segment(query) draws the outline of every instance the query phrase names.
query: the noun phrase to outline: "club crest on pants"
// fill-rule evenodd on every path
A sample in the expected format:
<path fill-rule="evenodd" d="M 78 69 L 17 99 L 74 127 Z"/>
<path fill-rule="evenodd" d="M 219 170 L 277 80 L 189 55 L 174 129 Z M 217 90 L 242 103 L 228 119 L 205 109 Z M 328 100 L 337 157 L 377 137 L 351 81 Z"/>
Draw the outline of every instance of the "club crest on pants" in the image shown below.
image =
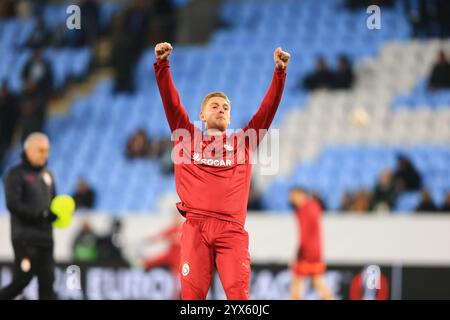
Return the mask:
<path fill-rule="evenodd" d="M 188 263 L 184 263 L 182 267 L 182 274 L 183 276 L 187 276 L 189 274 L 190 268 Z"/>

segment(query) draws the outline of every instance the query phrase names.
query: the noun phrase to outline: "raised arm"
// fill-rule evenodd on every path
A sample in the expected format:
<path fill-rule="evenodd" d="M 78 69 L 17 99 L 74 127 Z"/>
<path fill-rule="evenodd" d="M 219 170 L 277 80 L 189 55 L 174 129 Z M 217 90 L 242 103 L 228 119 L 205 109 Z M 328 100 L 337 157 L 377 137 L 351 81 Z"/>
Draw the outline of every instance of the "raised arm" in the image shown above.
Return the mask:
<path fill-rule="evenodd" d="M 154 64 L 155 75 L 168 122 L 172 133 L 175 129 L 182 128 L 192 131 L 193 126 L 190 122 L 188 114 L 182 104 L 177 90 L 174 84 L 170 71 L 169 57 L 172 51 L 172 47 L 168 42 L 156 44 L 155 51 L 156 61 Z"/>
<path fill-rule="evenodd" d="M 258 110 L 244 129 L 245 132 L 249 129 L 255 129 L 258 136 L 258 144 L 265 135 L 260 135 L 259 129 L 268 129 L 270 126 L 280 103 L 284 87 L 286 76 L 286 69 L 288 65 L 290 57 L 290 53 L 284 52 L 281 48 L 277 48 L 274 53 L 274 60 L 276 65 L 270 86 Z"/>

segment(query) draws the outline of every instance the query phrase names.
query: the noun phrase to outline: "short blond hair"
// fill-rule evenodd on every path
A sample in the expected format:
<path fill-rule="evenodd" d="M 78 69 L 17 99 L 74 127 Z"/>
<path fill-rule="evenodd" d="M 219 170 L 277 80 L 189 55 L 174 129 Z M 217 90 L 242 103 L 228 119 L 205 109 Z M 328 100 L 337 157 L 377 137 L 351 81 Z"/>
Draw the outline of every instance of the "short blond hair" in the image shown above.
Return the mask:
<path fill-rule="evenodd" d="M 203 100 L 202 104 L 201 105 L 201 110 L 203 110 L 206 105 L 211 98 L 216 97 L 220 97 L 225 99 L 231 108 L 231 103 L 229 99 L 226 95 L 225 93 L 217 91 L 218 92 L 211 92 L 207 94 Z"/>

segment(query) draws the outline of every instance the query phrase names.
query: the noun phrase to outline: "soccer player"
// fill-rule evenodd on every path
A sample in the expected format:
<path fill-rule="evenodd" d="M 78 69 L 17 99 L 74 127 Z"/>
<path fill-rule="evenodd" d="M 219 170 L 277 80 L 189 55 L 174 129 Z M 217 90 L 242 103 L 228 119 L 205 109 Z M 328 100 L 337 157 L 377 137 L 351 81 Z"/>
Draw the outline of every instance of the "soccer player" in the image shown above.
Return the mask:
<path fill-rule="evenodd" d="M 296 216 L 299 226 L 300 235 L 299 240 L 299 247 L 297 257 L 292 269 L 293 279 L 291 289 L 291 299 L 296 300 L 301 299 L 301 294 L 305 277 L 311 277 L 313 287 L 319 294 L 321 299 L 328 300 L 333 299 L 332 293 L 327 286 L 323 278 L 325 270 L 325 265 L 322 260 L 322 242 L 321 221 L 322 209 L 318 201 L 308 194 L 303 188 L 297 187 L 290 190 L 289 198 L 291 205 L 295 208 Z"/>
<path fill-rule="evenodd" d="M 248 234 L 244 228 L 251 176 L 251 155 L 269 127 L 274 117 L 282 96 L 290 55 L 279 47 L 274 51 L 275 68 L 271 84 L 257 112 L 244 129 L 230 135 L 226 132 L 231 120 L 230 112 L 231 108 L 230 99 L 222 92 L 212 92 L 205 97 L 201 106 L 200 119 L 205 126 L 205 132 L 192 124 L 181 102 L 170 72 L 169 58 L 173 47 L 168 43 L 158 43 L 155 48 L 156 61 L 154 67 L 157 82 L 168 122 L 175 142 L 174 155 L 176 188 L 181 201 L 177 203 L 177 209 L 187 218 L 182 228 L 180 272 L 182 299 L 206 299 L 215 265 L 228 300 L 249 300 L 250 258 L 248 250 Z M 240 67 L 236 60 L 236 68 Z"/>

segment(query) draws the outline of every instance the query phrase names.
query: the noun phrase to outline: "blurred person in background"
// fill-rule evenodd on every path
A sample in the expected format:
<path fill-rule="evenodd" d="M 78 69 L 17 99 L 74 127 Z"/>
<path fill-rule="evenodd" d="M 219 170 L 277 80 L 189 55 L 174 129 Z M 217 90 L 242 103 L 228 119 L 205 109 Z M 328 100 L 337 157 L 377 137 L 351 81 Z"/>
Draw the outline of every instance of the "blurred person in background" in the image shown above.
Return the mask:
<path fill-rule="evenodd" d="M 438 54 L 438 58 L 432 69 L 431 75 L 430 76 L 428 85 L 430 90 L 450 89 L 450 65 L 444 51 L 442 49 Z"/>
<path fill-rule="evenodd" d="M 27 136 L 34 132 L 38 132 L 42 131 L 44 125 L 45 119 L 45 112 L 42 108 L 43 106 L 38 103 L 37 99 L 30 96 L 24 96 L 21 102 L 20 109 L 20 114 L 21 136 L 21 141 L 25 140 Z"/>
<path fill-rule="evenodd" d="M 156 257 L 148 257 L 143 260 L 143 269 L 148 270 L 157 267 L 168 267 L 173 275 L 175 287 L 173 297 L 175 299 L 180 299 L 179 271 L 180 263 L 181 237 L 182 225 L 185 219 L 177 212 L 175 212 L 172 224 L 166 229 L 159 233 L 148 238 L 147 241 L 150 244 L 155 244 L 163 241 L 168 244 L 167 251 Z"/>
<path fill-rule="evenodd" d="M 151 155 L 161 160 L 165 155 L 167 153 L 171 154 L 172 148 L 172 142 L 170 138 L 164 136 L 156 139 L 152 141 L 151 146 Z"/>
<path fill-rule="evenodd" d="M 56 190 L 54 176 L 46 167 L 50 146 L 48 138 L 40 133 L 34 133 L 26 138 L 22 155 L 22 162 L 9 170 L 4 177 L 4 185 L 6 204 L 11 214 L 11 237 L 14 253 L 13 278 L 10 284 L 0 290 L 0 300 L 16 298 L 30 282 L 35 275 L 38 279 L 39 293 L 39 299 L 57 299 L 53 288 L 55 264 L 53 254 L 54 244 L 52 222 L 58 218 L 51 210 L 50 205 L 52 200 L 56 195 Z"/>
<path fill-rule="evenodd" d="M 437 13 L 436 2 L 427 0 L 406 0 L 404 3 L 406 7 L 405 8 L 408 20 L 409 20 L 412 26 L 413 32 L 412 36 L 415 38 L 423 38 L 429 37 L 433 35 L 433 22 L 436 21 Z"/>
<path fill-rule="evenodd" d="M 104 263 L 122 265 L 128 265 L 128 262 L 124 258 L 122 251 L 123 246 L 122 235 L 122 221 L 118 218 L 114 218 L 112 222 L 111 229 L 106 235 L 101 236 L 97 237 L 97 253 L 98 251 L 97 260 L 100 263 Z"/>
<path fill-rule="evenodd" d="M 79 47 L 83 45 L 84 37 L 82 33 L 83 29 L 79 30 L 78 29 L 68 30 L 64 21 L 55 26 L 52 33 L 51 32 L 51 37 L 49 43 L 52 47 L 60 48 L 69 46 L 70 47 Z"/>
<path fill-rule="evenodd" d="M 421 189 L 422 185 L 422 178 L 418 171 L 412 163 L 405 155 L 399 154 L 397 157 L 397 164 L 396 168 L 394 172 L 394 183 L 397 194 L 408 191 L 417 191 Z"/>
<path fill-rule="evenodd" d="M 150 139 L 144 129 L 139 129 L 129 138 L 127 142 L 125 155 L 129 159 L 142 158 L 146 158 L 151 156 L 151 144 Z"/>
<path fill-rule="evenodd" d="M 321 224 L 322 210 L 319 203 L 312 197 L 301 187 L 296 187 L 290 190 L 289 197 L 290 204 L 294 208 L 297 220 L 299 233 L 300 233 L 297 256 L 292 268 L 293 278 L 291 288 L 291 299 L 297 300 L 302 298 L 305 277 L 312 277 L 312 285 L 319 295 L 321 299 L 328 300 L 333 299 L 333 295 L 325 282 L 323 277 L 326 267 L 322 257 L 322 228 Z"/>
<path fill-rule="evenodd" d="M 329 69 L 325 60 L 323 57 L 318 57 L 316 60 L 316 69 L 312 72 L 306 75 L 303 81 L 303 87 L 308 90 L 314 90 L 324 88 L 328 89 L 333 87 L 333 72 Z"/>
<path fill-rule="evenodd" d="M 369 211 L 371 200 L 371 196 L 369 192 L 367 190 L 363 189 L 359 189 L 355 194 L 353 202 L 351 206 L 350 211 L 357 213 L 366 213 Z"/>
<path fill-rule="evenodd" d="M 96 194 L 92 187 L 83 179 L 79 179 L 77 183 L 75 192 L 73 195 L 76 205 L 77 208 L 84 209 L 91 209 L 93 208 L 95 204 Z"/>
<path fill-rule="evenodd" d="M 110 64 L 114 69 L 115 77 L 114 92 L 118 93 L 121 92 L 132 93 L 134 90 L 134 86 L 132 74 L 136 60 L 133 50 L 132 38 L 130 37 L 126 28 L 126 17 L 124 13 L 119 13 L 114 18 L 112 40 L 112 47 L 110 59 Z"/>
<path fill-rule="evenodd" d="M 447 0 L 405 0 L 404 2 L 406 9 L 407 17 L 413 28 L 413 37 L 417 38 L 430 37 L 448 38 L 450 35 L 450 22 L 448 18 L 450 15 L 450 2 Z"/>
<path fill-rule="evenodd" d="M 38 47 L 33 51 L 30 59 L 25 65 L 22 71 L 22 80 L 25 94 L 35 96 L 43 100 L 43 102 L 47 102 L 53 88 L 53 73 L 50 64 L 47 59 L 43 57 L 43 47 Z"/>
<path fill-rule="evenodd" d="M 396 198 L 396 194 L 394 185 L 393 180 L 393 173 L 389 170 L 385 170 L 381 172 L 378 181 L 375 187 L 372 195 L 371 208 L 372 211 L 391 211 L 395 203 Z"/>
<path fill-rule="evenodd" d="M 153 8 L 154 15 L 153 15 L 150 23 L 151 35 L 151 39 L 155 42 L 166 41 L 170 42 L 175 40 L 175 36 L 177 24 L 177 20 L 176 9 L 174 5 L 174 1 L 170 0 L 154 0 L 152 10 Z"/>
<path fill-rule="evenodd" d="M 148 44 L 148 28 L 150 9 L 150 3 L 142 0 L 134 0 L 124 11 L 115 16 L 113 25 L 112 44 L 112 49 L 110 58 L 112 67 L 115 69 L 115 86 L 114 91 L 117 93 L 121 92 L 130 93 L 134 92 L 133 70 L 139 56 L 142 51 Z"/>
<path fill-rule="evenodd" d="M 359 189 L 355 192 L 346 191 L 343 195 L 341 202 L 340 210 L 349 213 L 368 213 L 371 203 L 371 193 L 364 189 Z"/>
<path fill-rule="evenodd" d="M 340 211 L 348 212 L 351 211 L 352 206 L 354 201 L 354 198 L 352 193 L 348 191 L 345 191 L 342 196 L 340 207 Z"/>
<path fill-rule="evenodd" d="M 430 212 L 434 212 L 438 211 L 438 208 L 434 202 L 431 196 L 431 195 L 427 189 L 423 189 L 421 193 L 421 200 L 415 210 L 417 212 L 426 212 L 424 213 Z"/>
<path fill-rule="evenodd" d="M 82 222 L 80 231 L 76 236 L 73 242 L 72 247 L 73 262 L 79 262 L 92 263 L 97 261 L 98 254 L 97 239 L 97 235 L 93 231 L 91 226 L 87 219 Z"/>
<path fill-rule="evenodd" d="M 82 32 L 83 30 L 83 45 L 90 45 L 90 46 L 94 45 L 97 38 L 99 34 L 100 29 L 99 25 L 100 19 L 100 8 L 97 0 L 83 0 L 80 5 L 81 16 L 81 20 L 83 25 Z"/>
<path fill-rule="evenodd" d="M 443 204 L 441 208 L 440 209 L 441 213 L 442 212 L 450 213 L 450 191 L 446 193 L 445 199 Z"/>
<path fill-rule="evenodd" d="M 43 16 L 39 15 L 36 18 L 36 25 L 31 32 L 25 44 L 25 46 L 31 48 L 31 49 L 44 47 L 48 44 L 51 37 L 51 34 L 47 27 L 44 19 Z"/>
<path fill-rule="evenodd" d="M 160 162 L 162 170 L 163 175 L 172 175 L 174 172 L 174 168 L 172 158 L 172 141 L 168 138 L 164 143 L 164 144 L 163 148 L 159 149 L 161 150 L 159 157 Z"/>
<path fill-rule="evenodd" d="M 137 58 L 142 51 L 146 48 L 148 44 L 149 26 L 149 22 L 151 18 L 152 5 L 152 1 L 140 0 L 132 0 L 129 6 L 125 11 L 125 26 L 128 33 L 127 37 L 131 37 L 132 41 L 132 45 L 133 55 Z"/>
<path fill-rule="evenodd" d="M 0 175 L 3 170 L 3 162 L 5 158 L 6 154 L 10 147 L 12 143 L 13 137 L 17 124 L 20 113 L 18 105 L 18 101 L 16 97 L 10 92 L 9 87 L 6 81 L 4 81 L 1 86 L 0 91 Z"/>
<path fill-rule="evenodd" d="M 171 160 L 172 143 L 171 139 L 166 137 L 160 137 L 152 140 L 144 129 L 138 129 L 134 134 L 129 137 L 127 143 L 125 152 L 125 156 L 129 159 L 144 158 L 159 159 L 162 163 L 163 167 L 165 166 L 165 162 L 167 157 Z"/>
<path fill-rule="evenodd" d="M 53 73 L 49 62 L 42 55 L 42 48 L 38 48 L 33 51 L 31 59 L 26 63 L 22 71 L 22 80 L 24 91 L 23 95 L 22 112 L 23 123 L 22 124 L 24 131 L 22 135 L 22 140 L 30 133 L 36 131 L 42 131 L 46 115 L 48 101 L 52 92 L 53 86 Z"/>
<path fill-rule="evenodd" d="M 338 65 L 338 69 L 334 72 L 333 73 L 333 88 L 336 89 L 349 89 L 352 87 L 354 79 L 354 75 L 352 70 L 351 67 L 349 59 L 344 55 L 341 55 L 339 58 Z"/>
<path fill-rule="evenodd" d="M 440 29 L 440 37 L 442 38 L 446 38 L 450 37 L 450 1 L 446 0 L 437 0 L 437 17 Z"/>
<path fill-rule="evenodd" d="M 34 7 L 33 6 L 33 1 L 29 0 L 18 0 L 16 1 L 15 2 L 15 11 L 16 17 L 25 20 L 31 17 L 32 16 Z M 36 2 L 40 2 L 41 1 L 35 0 Z"/>
<path fill-rule="evenodd" d="M 0 18 L 5 18 L 5 19 L 14 17 L 15 13 L 15 0 L 2 0 L 4 1 L 0 1 Z"/>

